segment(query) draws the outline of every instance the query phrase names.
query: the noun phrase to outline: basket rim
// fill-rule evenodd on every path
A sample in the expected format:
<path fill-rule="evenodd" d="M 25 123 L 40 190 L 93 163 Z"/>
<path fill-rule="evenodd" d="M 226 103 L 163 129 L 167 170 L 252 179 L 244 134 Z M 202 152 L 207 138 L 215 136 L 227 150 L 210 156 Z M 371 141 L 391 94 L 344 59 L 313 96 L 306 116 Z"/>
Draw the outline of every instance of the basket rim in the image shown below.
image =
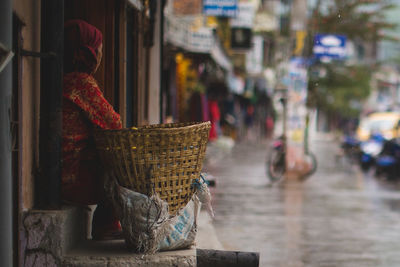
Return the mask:
<path fill-rule="evenodd" d="M 136 127 L 117 129 L 96 129 L 96 131 L 101 132 L 130 132 L 135 131 L 135 132 L 144 130 L 147 131 L 169 131 L 184 128 L 188 129 L 195 128 L 196 128 L 202 125 L 211 127 L 211 123 L 210 121 L 207 121 L 203 122 L 180 122 L 176 123 L 156 124 L 152 124 Z M 155 126 L 177 126 L 175 127 L 154 127 Z M 149 127 L 149 126 L 153 126 L 153 127 Z"/>

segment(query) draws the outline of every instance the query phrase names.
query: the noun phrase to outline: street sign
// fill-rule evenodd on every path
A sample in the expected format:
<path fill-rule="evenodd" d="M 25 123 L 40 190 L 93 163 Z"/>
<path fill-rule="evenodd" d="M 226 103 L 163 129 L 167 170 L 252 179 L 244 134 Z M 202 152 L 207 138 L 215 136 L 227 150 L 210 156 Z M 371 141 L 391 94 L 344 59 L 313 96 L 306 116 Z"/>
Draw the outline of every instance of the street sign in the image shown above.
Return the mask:
<path fill-rule="evenodd" d="M 346 43 L 347 37 L 342 35 L 324 34 L 317 34 L 314 39 L 314 43 L 313 52 L 314 56 L 319 59 L 344 59 L 346 56 Z"/>
<path fill-rule="evenodd" d="M 230 17 L 236 17 L 238 9 L 238 0 L 203 0 L 203 14 L 207 16 L 211 16 Z"/>

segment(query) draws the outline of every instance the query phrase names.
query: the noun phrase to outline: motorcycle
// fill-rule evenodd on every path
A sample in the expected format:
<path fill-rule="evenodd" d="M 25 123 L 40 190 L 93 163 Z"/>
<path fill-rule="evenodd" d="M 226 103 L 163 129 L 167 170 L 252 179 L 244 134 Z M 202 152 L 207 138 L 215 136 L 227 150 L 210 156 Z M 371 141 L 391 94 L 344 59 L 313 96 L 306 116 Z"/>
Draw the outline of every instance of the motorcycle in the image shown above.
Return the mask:
<path fill-rule="evenodd" d="M 399 164 L 400 166 L 400 144 L 394 139 L 385 142 L 382 151 L 377 158 L 375 163 L 376 167 L 376 176 L 383 176 L 389 179 L 394 179 L 398 176 L 400 169 Z"/>
<path fill-rule="evenodd" d="M 286 138 L 282 136 L 276 140 L 273 141 L 272 146 L 270 150 L 268 159 L 267 160 L 267 174 L 272 182 L 275 182 L 283 179 L 284 175 L 286 171 Z"/>
<path fill-rule="evenodd" d="M 287 151 L 286 138 L 282 136 L 281 137 L 273 141 L 272 144 L 267 162 L 267 174 L 269 177 L 271 182 L 277 182 L 283 180 L 284 177 L 287 170 L 286 159 Z M 317 160 L 315 155 L 310 151 L 304 153 L 302 160 L 305 166 L 310 166 L 306 173 L 302 173 L 300 177 L 301 182 L 305 180 L 316 172 L 317 168 Z"/>
<path fill-rule="evenodd" d="M 385 138 L 380 134 L 372 134 L 369 139 L 365 141 L 360 143 L 360 156 L 359 160 L 360 162 L 360 166 L 363 171 L 368 171 L 371 167 L 375 165 L 376 161 L 376 160 L 382 151 L 385 142 Z"/>

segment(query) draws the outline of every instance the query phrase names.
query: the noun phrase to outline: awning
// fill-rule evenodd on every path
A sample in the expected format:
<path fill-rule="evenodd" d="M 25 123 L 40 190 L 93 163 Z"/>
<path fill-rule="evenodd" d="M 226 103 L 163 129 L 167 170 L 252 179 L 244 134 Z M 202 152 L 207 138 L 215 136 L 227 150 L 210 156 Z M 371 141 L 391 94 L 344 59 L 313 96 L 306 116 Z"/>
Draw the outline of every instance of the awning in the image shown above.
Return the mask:
<path fill-rule="evenodd" d="M 207 54 L 209 54 L 214 61 L 223 68 L 228 71 L 232 71 L 232 65 L 229 58 L 226 55 L 217 37 L 214 33 L 212 27 L 193 27 L 191 23 L 186 19 L 177 18 L 170 15 L 165 15 L 165 33 L 164 35 L 165 41 L 173 45 L 181 48 L 189 52 Z"/>
<path fill-rule="evenodd" d="M 212 28 L 206 27 L 190 27 L 193 25 L 186 19 L 180 19 L 175 17 L 169 16 L 165 16 L 165 31 L 164 35 L 165 41 L 179 47 L 191 52 L 204 53 L 209 53 L 214 45 L 214 38 Z"/>
<path fill-rule="evenodd" d="M 230 60 L 226 55 L 224 51 L 221 47 L 220 43 L 217 40 L 216 42 L 215 40 L 214 45 L 210 52 L 211 56 L 215 62 L 227 71 L 232 71 L 233 68 Z"/>

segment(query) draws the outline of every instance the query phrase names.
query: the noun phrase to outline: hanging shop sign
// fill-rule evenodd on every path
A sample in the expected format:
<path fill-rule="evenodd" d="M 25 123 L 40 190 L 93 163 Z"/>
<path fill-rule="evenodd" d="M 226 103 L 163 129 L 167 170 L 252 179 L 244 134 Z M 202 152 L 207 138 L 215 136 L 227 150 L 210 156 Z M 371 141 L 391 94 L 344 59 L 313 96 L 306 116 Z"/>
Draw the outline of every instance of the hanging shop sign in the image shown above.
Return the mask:
<path fill-rule="evenodd" d="M 187 28 L 186 24 L 177 19 L 172 16 L 166 16 L 165 19 L 165 32 L 164 36 L 165 40 L 174 45 L 179 47 L 183 47 L 186 45 L 188 28 Z"/>
<path fill-rule="evenodd" d="M 207 53 L 211 50 L 214 45 L 214 40 L 213 29 L 208 27 L 202 27 L 196 28 L 191 26 L 191 25 L 188 21 L 170 16 L 165 16 L 165 34 L 164 34 L 166 41 L 172 44 L 183 48 L 188 51 L 195 52 L 203 53 Z"/>
<path fill-rule="evenodd" d="M 251 48 L 252 36 L 252 30 L 249 28 L 231 28 L 231 48 L 235 50 L 247 50 Z"/>
<path fill-rule="evenodd" d="M 190 52 L 209 54 L 214 61 L 223 68 L 228 71 L 232 70 L 232 64 L 229 58 L 224 51 L 217 36 L 214 33 L 214 29 L 211 27 L 193 27 L 193 23 L 191 23 L 187 20 L 171 16 L 165 16 L 164 38 L 166 42 Z"/>
<path fill-rule="evenodd" d="M 238 9 L 238 0 L 203 0 L 203 14 L 207 16 L 231 17 L 235 17 L 237 15 Z"/>
<path fill-rule="evenodd" d="M 319 59 L 344 59 L 346 56 L 346 43 L 347 39 L 346 36 L 341 35 L 323 34 L 317 34 L 314 39 L 314 43 L 313 52 L 314 56 Z"/>
<path fill-rule="evenodd" d="M 277 17 L 267 11 L 260 11 L 255 15 L 254 22 L 253 31 L 258 32 L 270 32 L 278 30 L 279 27 L 279 23 Z"/>
<path fill-rule="evenodd" d="M 195 31 L 188 31 L 188 38 L 186 46 L 191 51 L 201 52 L 208 53 L 212 48 L 214 44 L 214 38 L 212 28 L 205 27 L 201 27 L 203 28 L 200 28 Z"/>
<path fill-rule="evenodd" d="M 230 23 L 231 27 L 244 28 L 252 28 L 255 16 L 255 12 L 256 10 L 255 5 L 251 2 L 240 2 L 238 5 L 238 12 L 236 17 L 231 19 Z"/>

